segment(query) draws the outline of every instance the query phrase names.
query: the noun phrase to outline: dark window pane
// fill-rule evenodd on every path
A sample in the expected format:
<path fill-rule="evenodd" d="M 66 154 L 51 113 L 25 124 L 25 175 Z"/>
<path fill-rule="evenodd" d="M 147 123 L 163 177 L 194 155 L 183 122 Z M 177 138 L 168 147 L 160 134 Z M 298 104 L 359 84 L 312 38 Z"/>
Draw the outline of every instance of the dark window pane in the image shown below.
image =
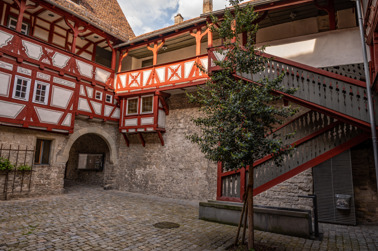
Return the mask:
<path fill-rule="evenodd" d="M 37 140 L 36 146 L 35 157 L 35 163 L 38 164 L 40 163 L 41 146 L 41 144 L 42 140 L 38 139 Z"/>
<path fill-rule="evenodd" d="M 43 151 L 41 164 L 48 164 L 49 162 L 50 151 L 51 141 L 47 140 L 44 140 L 43 143 L 44 143 L 43 146 Z"/>
<path fill-rule="evenodd" d="M 153 106 L 153 97 L 143 97 L 142 100 L 142 110 L 143 114 L 145 112 L 152 112 Z"/>
<path fill-rule="evenodd" d="M 133 99 L 126 101 L 128 102 L 128 106 L 127 113 L 130 114 L 134 114 L 138 112 L 137 109 L 138 99 Z"/>

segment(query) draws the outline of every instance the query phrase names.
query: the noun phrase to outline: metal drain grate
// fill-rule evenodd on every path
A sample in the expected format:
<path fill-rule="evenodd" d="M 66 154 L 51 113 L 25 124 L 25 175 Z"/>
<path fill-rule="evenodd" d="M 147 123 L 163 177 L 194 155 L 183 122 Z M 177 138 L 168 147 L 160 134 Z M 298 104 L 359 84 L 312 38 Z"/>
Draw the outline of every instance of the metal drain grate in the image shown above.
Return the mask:
<path fill-rule="evenodd" d="M 167 229 L 178 228 L 181 226 L 179 224 L 171 222 L 159 222 L 153 225 L 153 226 L 157 228 L 163 229 Z"/>

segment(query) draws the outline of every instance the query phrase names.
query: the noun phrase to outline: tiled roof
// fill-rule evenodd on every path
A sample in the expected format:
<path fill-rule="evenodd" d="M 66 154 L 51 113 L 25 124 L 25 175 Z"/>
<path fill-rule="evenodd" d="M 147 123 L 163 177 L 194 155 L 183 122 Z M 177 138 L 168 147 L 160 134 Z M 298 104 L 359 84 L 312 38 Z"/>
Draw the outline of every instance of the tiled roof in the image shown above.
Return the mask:
<path fill-rule="evenodd" d="M 173 28 L 175 28 L 179 26 L 181 27 L 181 26 L 185 27 L 186 25 L 190 25 L 197 21 L 199 22 L 204 21 L 203 18 L 197 17 L 190 19 L 184 21 L 180 23 L 169 26 L 156 30 L 146 33 L 143 34 L 133 38 L 130 40 L 137 40 L 146 37 L 148 37 L 154 34 L 160 34 Z"/>
<path fill-rule="evenodd" d="M 121 40 L 126 41 L 135 36 L 133 31 L 119 5 L 117 0 L 49 0 L 57 5 L 69 10 L 74 13 L 78 16 L 88 20 L 99 27 L 99 28 L 112 35 L 121 39 Z"/>

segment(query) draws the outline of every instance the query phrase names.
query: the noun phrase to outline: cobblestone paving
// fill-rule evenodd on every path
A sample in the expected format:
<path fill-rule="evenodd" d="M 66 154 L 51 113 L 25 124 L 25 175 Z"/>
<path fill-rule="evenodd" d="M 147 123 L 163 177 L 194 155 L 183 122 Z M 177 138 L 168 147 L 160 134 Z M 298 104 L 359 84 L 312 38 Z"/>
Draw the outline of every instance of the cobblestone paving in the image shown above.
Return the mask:
<path fill-rule="evenodd" d="M 197 203 L 158 198 L 153 196 L 139 195 L 116 191 L 105 191 L 100 188 L 77 186 L 69 189 L 67 194 L 56 196 L 0 202 L 0 250 L 223 250 L 231 244 L 236 231 L 236 227 L 198 220 L 198 208 Z M 353 227 L 322 224 L 321 228 L 324 232 L 323 241 L 316 241 L 256 231 L 256 241 L 283 250 L 378 250 L 378 226 L 363 226 Z M 181 225 L 178 229 L 160 229 L 153 227 L 155 223 L 163 221 L 175 222 Z"/>

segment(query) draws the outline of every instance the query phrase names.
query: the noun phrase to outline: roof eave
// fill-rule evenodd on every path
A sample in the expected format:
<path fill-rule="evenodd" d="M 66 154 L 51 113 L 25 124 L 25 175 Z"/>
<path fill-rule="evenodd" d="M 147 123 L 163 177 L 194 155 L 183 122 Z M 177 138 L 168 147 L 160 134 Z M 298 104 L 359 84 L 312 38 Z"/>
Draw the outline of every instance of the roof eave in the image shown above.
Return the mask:
<path fill-rule="evenodd" d="M 113 48 L 118 48 L 126 46 L 144 41 L 154 37 L 162 35 L 168 33 L 185 28 L 186 28 L 198 23 L 204 22 L 208 19 L 207 18 L 203 18 L 201 17 L 197 19 L 194 19 L 196 20 L 186 22 L 182 24 L 178 24 L 156 32 L 157 33 L 154 32 L 145 36 L 141 35 L 136 38 L 120 44 L 113 46 Z"/>
<path fill-rule="evenodd" d="M 86 22 L 92 26 L 100 30 L 104 30 L 104 27 L 101 27 L 90 20 L 82 16 L 81 16 L 67 8 L 63 6 L 62 6 L 55 2 L 51 0 L 43 0 L 46 2 L 63 10 Z M 115 34 L 108 31 L 105 32 L 107 33 L 115 38 L 120 40 L 123 41 L 128 41 L 127 39 Z"/>

